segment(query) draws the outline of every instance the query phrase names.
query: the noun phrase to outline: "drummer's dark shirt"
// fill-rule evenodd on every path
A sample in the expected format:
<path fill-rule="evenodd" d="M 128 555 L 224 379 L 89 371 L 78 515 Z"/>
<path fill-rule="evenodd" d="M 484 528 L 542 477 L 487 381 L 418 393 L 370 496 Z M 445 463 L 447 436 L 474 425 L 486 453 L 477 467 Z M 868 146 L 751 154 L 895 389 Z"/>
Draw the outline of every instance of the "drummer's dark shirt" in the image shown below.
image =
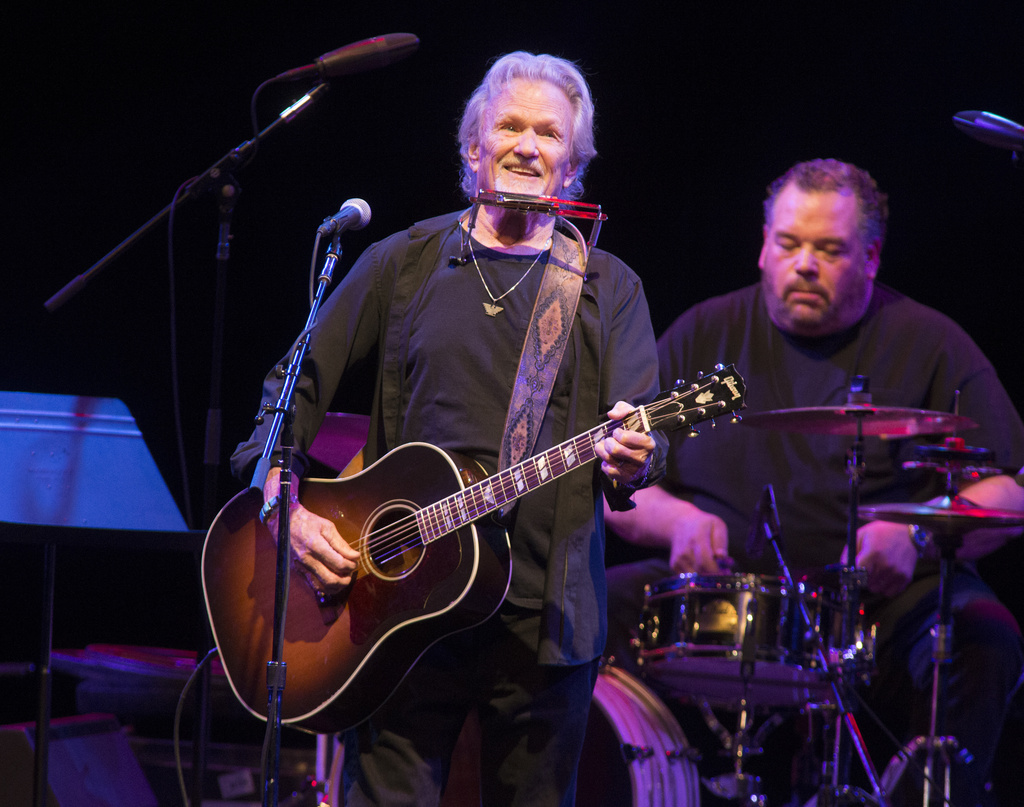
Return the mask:
<path fill-rule="evenodd" d="M 994 449 L 996 464 L 1017 469 L 1024 465 L 1024 426 L 991 364 L 970 337 L 952 319 L 885 286 L 876 284 L 869 310 L 858 325 L 831 338 L 805 339 L 782 334 L 768 318 L 760 284 L 702 302 L 678 317 L 658 342 L 662 387 L 716 363 L 734 363 L 747 384 L 747 413 L 846 403 L 852 376 L 867 376 L 874 405 L 954 412 L 956 390 L 960 391 L 959 412 L 980 425 L 962 435 L 970 446 Z M 765 485 L 772 484 L 780 516 L 785 557 L 795 573 L 820 569 L 839 560 L 850 521 L 851 483 L 846 461 L 855 441 L 853 436 L 788 432 L 725 422 L 691 440 L 679 431 L 671 434 L 666 488 L 727 521 L 731 552 L 738 570 L 777 574 L 778 568 L 770 547 L 757 559 L 747 553 L 747 541 L 753 515 Z M 928 440 L 942 442 L 944 435 L 929 438 L 895 439 L 867 436 L 863 440 L 864 469 L 858 491 L 862 506 L 887 502 L 920 502 L 944 492 L 945 476 L 932 470 L 904 470 L 901 463 L 915 458 L 913 447 Z M 918 563 L 918 575 L 928 573 L 927 564 Z"/>

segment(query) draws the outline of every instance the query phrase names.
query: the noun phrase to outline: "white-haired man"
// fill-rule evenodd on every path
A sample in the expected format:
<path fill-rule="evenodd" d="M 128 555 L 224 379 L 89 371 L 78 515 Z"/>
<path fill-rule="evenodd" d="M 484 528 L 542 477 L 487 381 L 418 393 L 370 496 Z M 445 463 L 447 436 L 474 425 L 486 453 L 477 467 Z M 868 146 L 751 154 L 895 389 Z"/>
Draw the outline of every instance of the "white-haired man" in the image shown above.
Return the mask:
<path fill-rule="evenodd" d="M 561 360 L 547 375 L 551 396 L 540 411 L 527 411 L 522 423 L 537 451 L 543 451 L 649 400 L 658 391 L 655 341 L 641 282 L 620 260 L 595 248 L 577 297 L 547 286 L 547 271 L 575 249 L 546 214 L 481 204 L 474 219 L 467 210 L 423 221 L 368 248 L 332 294 L 321 312 L 298 386 L 295 433 L 298 471 L 344 373 L 366 358 L 379 362 L 367 457 L 371 461 L 400 446 L 418 440 L 470 458 L 493 475 L 509 443 L 510 401 L 516 394 L 517 369 L 535 306 L 555 313 L 555 341 L 565 345 Z M 627 508 L 632 490 L 657 479 L 663 468 L 663 440 L 619 428 L 595 448 L 599 463 L 566 474 L 523 497 L 504 518 L 511 540 L 511 581 L 505 601 L 480 625 L 447 636 L 430 647 L 380 709 L 345 735 L 345 804 L 436 805 L 448 776 L 451 753 L 467 713 L 477 708 L 481 727 L 481 789 L 486 804 L 570 805 L 606 628 L 602 499 Z M 460 133 L 464 191 L 471 197 L 487 190 L 541 197 L 575 198 L 593 155 L 593 107 L 586 82 L 574 64 L 552 56 L 515 52 L 498 59 L 466 106 Z M 361 573 L 359 552 L 342 538 L 333 524 L 295 503 L 290 522 L 293 554 L 313 586 L 329 594 L 345 591 Z M 265 432 L 260 429 L 234 453 L 233 468 L 244 479 L 261 452 Z M 278 492 L 279 469 L 273 469 L 263 490 L 269 503 Z M 264 397 L 274 401 L 282 382 L 271 372 Z"/>

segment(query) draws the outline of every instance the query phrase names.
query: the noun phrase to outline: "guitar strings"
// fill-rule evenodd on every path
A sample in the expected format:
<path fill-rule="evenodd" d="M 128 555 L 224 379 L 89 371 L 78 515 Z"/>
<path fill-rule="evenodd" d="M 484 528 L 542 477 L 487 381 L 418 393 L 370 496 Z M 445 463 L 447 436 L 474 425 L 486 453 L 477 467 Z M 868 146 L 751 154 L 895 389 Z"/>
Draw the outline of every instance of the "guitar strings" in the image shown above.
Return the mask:
<path fill-rule="evenodd" d="M 363 546 L 373 543 L 375 550 L 370 555 L 376 564 L 385 563 L 411 549 L 426 545 L 417 524 L 416 513 L 411 513 L 384 528 L 370 532 L 355 541 L 353 547 L 362 550 Z M 608 436 L 620 421 L 608 421 L 588 432 L 551 449 L 540 456 L 562 449 L 571 444 L 593 445 L 595 438 Z M 508 470 L 456 493 L 420 510 L 440 510 L 445 503 L 455 499 L 461 494 L 464 500 L 474 491 L 487 483 L 494 484 L 495 480 L 508 474 Z M 454 531 L 501 506 L 484 503 L 479 512 L 470 506 L 470 517 L 455 527 L 449 527 L 444 523 L 438 523 L 443 531 L 436 534 L 435 539 Z M 536 456 L 515 467 L 522 471 L 527 481 L 527 492 L 538 485 L 540 475 L 536 468 Z M 646 409 L 655 415 L 665 408 L 678 408 L 678 400 L 669 398 L 646 405 Z M 639 414 L 628 415 L 624 422 L 639 422 Z M 684 415 L 701 410 L 701 406 L 683 410 L 679 413 Z M 589 456 L 578 465 L 589 463 L 595 457 Z M 503 503 L 514 501 L 519 495 L 506 498 Z M 695 387 L 693 391 L 699 391 L 700 387 Z"/>
<path fill-rule="evenodd" d="M 508 470 L 475 484 L 417 512 L 433 510 L 435 515 L 426 519 L 439 529 L 435 538 L 439 538 L 516 499 L 519 495 L 510 495 L 509 486 L 510 474 L 514 469 Z M 410 549 L 424 544 L 416 520 L 416 514 L 412 513 L 386 528 L 369 533 L 358 543 L 363 544 L 374 543 L 375 549 L 372 555 L 378 563 L 389 561 Z M 607 436 L 618 422 L 610 421 L 584 434 L 553 448 L 543 454 L 561 450 L 571 445 L 578 456 L 581 448 L 592 447 L 595 438 Z M 448 519 L 441 516 L 445 504 L 461 495 L 468 515 L 457 527 L 447 527 Z M 515 467 L 522 472 L 527 490 L 531 490 L 541 484 L 541 474 L 536 467 L 537 456 Z M 489 502 L 482 494 L 483 486 L 500 487 L 501 501 Z M 594 456 L 589 456 L 575 465 L 580 466 L 591 460 Z"/>
<path fill-rule="evenodd" d="M 476 501 L 485 484 L 500 484 L 502 494 L 506 495 L 504 478 L 513 470 L 521 470 L 525 479 L 527 492 L 542 484 L 536 461 L 541 456 L 546 456 L 572 445 L 578 454 L 579 446 L 590 446 L 589 456 L 573 467 L 579 467 L 593 460 L 593 444 L 597 438 L 604 439 L 621 421 L 608 421 L 591 430 L 524 462 L 512 469 L 489 478 L 395 521 L 386 527 L 372 531 L 354 541 L 352 545 L 362 553 L 363 547 L 372 545 L 371 559 L 378 565 L 389 562 L 409 550 L 423 546 L 429 542 L 423 540 L 416 518 L 417 513 L 433 509 L 439 517 L 446 503 L 460 515 L 464 510 L 469 515 L 456 526 L 449 526 L 455 517 L 427 519 L 436 522 L 440 532 L 433 539 L 440 538 L 470 523 L 505 504 L 515 500 L 519 495 L 511 496 L 496 504 L 489 503 L 482 496 Z M 648 404 L 645 408 L 655 415 L 668 408 L 678 408 L 678 400 L 669 398 Z M 637 424 L 641 420 L 638 413 L 631 413 L 622 423 Z M 450 506 L 461 494 L 464 509 Z M 684 416 L 703 408 L 695 407 L 679 411 Z M 702 387 L 695 385 L 691 392 L 699 391 Z"/>
<path fill-rule="evenodd" d="M 374 562 L 378 564 L 390 561 L 411 549 L 421 547 L 427 542 L 423 540 L 413 513 L 381 530 L 371 532 L 356 542 L 356 547 L 374 542 L 377 550 L 371 554 Z M 619 425 L 619 421 L 608 421 L 587 433 L 554 448 L 543 454 L 561 449 L 570 444 L 593 445 L 594 438 L 606 436 Z M 443 522 L 439 525 L 442 530 L 434 538 L 439 538 L 460 528 L 500 506 L 485 506 L 478 513 L 472 506 L 470 516 L 457 526 L 452 527 Z M 540 475 L 536 468 L 535 456 L 519 466 L 527 480 L 527 492 L 538 485 Z M 441 509 L 444 503 L 463 495 L 464 500 L 473 494 L 473 490 L 485 483 L 477 484 L 420 510 Z M 678 400 L 654 401 L 645 408 L 654 415 L 668 407 L 678 408 Z M 639 421 L 639 415 L 629 415 L 625 421 Z M 699 411 L 699 407 L 689 410 L 683 410 L 683 414 Z M 589 455 L 580 466 L 595 458 Z M 505 502 L 513 501 L 519 495 L 509 497 Z M 485 481 L 493 482 L 494 478 Z"/>

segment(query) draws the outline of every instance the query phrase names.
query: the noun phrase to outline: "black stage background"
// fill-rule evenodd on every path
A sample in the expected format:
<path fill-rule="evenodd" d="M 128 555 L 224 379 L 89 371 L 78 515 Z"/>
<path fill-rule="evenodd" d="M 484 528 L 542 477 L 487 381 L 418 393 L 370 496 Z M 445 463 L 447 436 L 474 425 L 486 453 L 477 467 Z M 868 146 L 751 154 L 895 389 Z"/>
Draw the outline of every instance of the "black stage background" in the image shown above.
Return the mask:
<path fill-rule="evenodd" d="M 85 6 L 25 5 L 5 32 L 6 75 L 3 358 L 0 389 L 121 398 L 131 409 L 165 479 L 184 511 L 186 485 L 178 460 L 173 409 L 167 228 L 159 226 L 52 314 L 42 304 L 170 202 L 177 187 L 250 137 L 249 97 L 262 81 L 344 44 L 391 32 L 412 32 L 422 39 L 417 54 L 387 69 L 336 79 L 326 97 L 263 143 L 255 160 L 236 175 L 243 190 L 235 214 L 227 296 L 219 506 L 239 489 L 225 467 L 232 447 L 250 431 L 263 375 L 300 330 L 308 311 L 308 271 L 316 226 L 350 197 L 364 197 L 374 210 L 370 227 L 344 236 L 341 272 L 371 242 L 419 220 L 461 206 L 455 131 L 462 104 L 495 55 L 518 48 L 561 54 L 583 64 L 598 103 L 598 158 L 592 165 L 585 200 L 600 203 L 609 216 L 599 243 L 622 257 L 643 276 L 659 334 L 686 305 L 755 280 L 764 186 L 796 160 L 831 155 L 865 166 L 891 195 L 891 229 L 880 278 L 961 322 L 993 360 L 1014 400 L 1024 404 L 1018 321 L 1024 282 L 1024 173 L 1012 167 L 1009 152 L 979 144 L 953 128 L 951 115 L 972 108 L 1024 120 L 1024 74 L 1021 70 L 1024 7 L 1018 2 L 901 2 L 885 4 L 756 2 L 439 4 L 131 3 L 116 1 Z M 58 554 L 56 647 L 105 641 L 178 646 L 192 642 L 200 611 L 192 561 L 165 555 L 63 549 Z M 201 524 L 204 430 L 210 390 L 217 211 L 207 196 L 178 209 L 174 248 L 181 411 L 194 527 Z M 1 545 L 2 661 L 29 658 L 36 644 L 38 548 Z M 1024 620 L 1018 577 L 1024 546 L 1019 541 L 988 564 L 1001 591 Z M 275 85 L 259 98 L 260 129 L 312 85 Z M 101 485 L 120 485 L 130 468 L 94 468 Z M 366 395 L 352 388 L 337 408 L 358 410 Z M 1 717 L 31 719 L 31 708 L 8 705 Z"/>

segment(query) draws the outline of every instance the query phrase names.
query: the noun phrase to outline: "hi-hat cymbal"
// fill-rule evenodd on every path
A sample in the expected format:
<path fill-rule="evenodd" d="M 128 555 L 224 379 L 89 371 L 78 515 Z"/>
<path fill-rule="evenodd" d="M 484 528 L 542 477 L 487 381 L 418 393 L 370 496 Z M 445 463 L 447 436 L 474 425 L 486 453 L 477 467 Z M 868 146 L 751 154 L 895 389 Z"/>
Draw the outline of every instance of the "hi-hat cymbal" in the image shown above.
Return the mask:
<path fill-rule="evenodd" d="M 854 435 L 858 434 L 888 437 L 907 437 L 921 435 L 953 433 L 962 430 L 976 428 L 978 424 L 966 417 L 942 412 L 917 409 L 877 406 L 869 404 L 848 404 L 832 406 L 798 408 L 746 413 L 741 423 L 757 427 L 781 431 L 837 435 Z"/>
<path fill-rule="evenodd" d="M 879 520 L 907 524 L 915 524 L 939 534 L 951 535 L 987 527 L 1011 527 L 1024 525 L 1024 512 L 984 508 L 980 507 L 966 498 L 958 497 L 952 499 L 945 497 L 938 505 L 897 503 L 858 508 L 858 515 L 869 522 Z"/>

